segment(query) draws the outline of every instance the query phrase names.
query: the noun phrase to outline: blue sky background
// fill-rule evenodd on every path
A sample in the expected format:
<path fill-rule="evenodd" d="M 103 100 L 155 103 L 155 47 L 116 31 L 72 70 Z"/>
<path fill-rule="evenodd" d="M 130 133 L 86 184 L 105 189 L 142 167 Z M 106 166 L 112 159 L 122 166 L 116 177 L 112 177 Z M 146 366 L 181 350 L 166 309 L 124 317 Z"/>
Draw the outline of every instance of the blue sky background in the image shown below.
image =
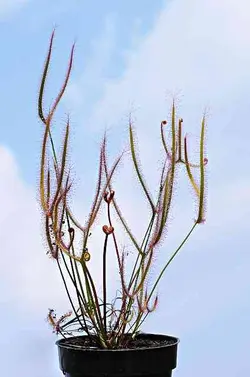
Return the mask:
<path fill-rule="evenodd" d="M 36 200 L 38 168 L 42 126 L 37 119 L 36 104 L 39 81 L 51 31 L 57 25 L 50 81 L 46 91 L 47 105 L 51 103 L 64 75 L 71 43 L 77 39 L 74 67 L 69 87 L 58 114 L 54 132 L 56 140 L 60 140 L 65 122 L 65 114 L 69 112 L 72 120 L 71 160 L 76 178 L 74 208 L 80 218 L 85 218 L 94 185 L 98 148 L 104 129 L 108 129 L 111 160 L 127 141 L 127 123 L 130 110 L 136 125 L 143 168 L 152 193 L 159 174 L 158 166 L 161 155 L 159 135 L 159 121 L 168 117 L 172 98 L 176 96 L 178 115 L 183 117 L 192 145 L 196 144 L 202 115 L 205 107 L 208 113 L 207 148 L 209 162 L 207 223 L 200 226 L 167 272 L 160 286 L 160 303 L 158 311 L 152 315 L 145 324 L 144 331 L 173 334 L 181 338 L 176 377 L 220 376 L 237 377 L 249 375 L 250 324 L 250 256 L 249 252 L 250 178 L 249 126 L 250 50 L 250 6 L 247 0 L 217 0 L 129 1 L 63 1 L 2 0 L 0 4 L 1 53 L 0 68 L 1 87 L 0 94 L 1 111 L 0 136 L 0 196 L 1 200 L 0 235 L 1 253 L 0 266 L 1 370 L 2 375 L 27 377 L 60 376 L 54 337 L 45 321 L 48 307 L 56 307 L 60 313 L 69 309 L 55 265 L 47 258 L 42 244 L 39 212 Z M 190 195 L 185 174 L 181 171 L 168 236 L 158 255 L 152 276 L 157 272 L 191 227 L 194 216 L 194 195 Z M 140 191 L 135 183 L 130 161 L 125 162 L 115 181 L 117 197 L 132 227 L 140 234 L 147 210 Z M 113 257 L 109 255 L 109 282 L 110 292 L 114 291 L 117 277 Z M 100 261 L 92 258 L 93 275 L 98 277 Z M 99 237 L 97 228 L 91 249 L 97 249 Z"/>

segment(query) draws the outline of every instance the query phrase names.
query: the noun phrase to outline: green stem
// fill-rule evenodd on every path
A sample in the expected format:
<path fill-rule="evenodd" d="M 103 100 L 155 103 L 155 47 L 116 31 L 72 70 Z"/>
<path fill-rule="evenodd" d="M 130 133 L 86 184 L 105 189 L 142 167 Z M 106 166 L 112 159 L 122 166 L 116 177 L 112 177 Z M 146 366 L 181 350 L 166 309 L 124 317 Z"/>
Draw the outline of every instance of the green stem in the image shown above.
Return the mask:
<path fill-rule="evenodd" d="M 107 289 L 106 284 L 106 265 L 107 247 L 108 235 L 106 234 L 104 243 L 103 258 L 103 313 L 104 329 L 106 334 L 107 332 L 107 326 L 106 309 Z"/>
<path fill-rule="evenodd" d="M 156 214 L 153 214 L 145 234 L 141 245 L 141 250 L 143 247 L 144 242 L 145 244 L 144 249 L 142 255 L 140 254 L 137 255 L 137 257 L 130 280 L 128 287 L 128 291 L 130 289 L 133 283 L 133 282 L 135 278 L 134 286 L 134 290 L 136 286 L 138 281 L 140 271 L 142 262 L 143 262 L 144 255 L 147 245 L 151 232 L 153 226 L 155 215 Z M 128 312 L 129 312 L 131 308 L 133 303 L 133 299 L 131 298 L 130 297 L 127 306 Z M 138 262 L 140 255 L 142 260 L 143 261 L 141 261 L 137 271 L 135 274 L 135 276 L 133 276 Z M 122 327 L 122 334 L 124 334 L 126 329 L 127 324 L 126 321 Z"/>
<path fill-rule="evenodd" d="M 148 302 L 152 296 L 154 291 L 163 275 L 165 271 L 170 264 L 178 253 L 187 240 L 188 239 L 195 228 L 197 224 L 197 222 L 195 222 L 191 229 L 186 236 L 182 242 L 173 254 L 164 267 L 158 277 L 154 285 L 148 298 Z M 136 321 L 136 325 L 134 330 L 132 331 L 135 332 L 140 327 L 148 315 L 150 313 L 147 313 L 143 320 L 139 323 L 140 320 L 143 314 L 140 314 L 140 316 L 139 320 Z"/>

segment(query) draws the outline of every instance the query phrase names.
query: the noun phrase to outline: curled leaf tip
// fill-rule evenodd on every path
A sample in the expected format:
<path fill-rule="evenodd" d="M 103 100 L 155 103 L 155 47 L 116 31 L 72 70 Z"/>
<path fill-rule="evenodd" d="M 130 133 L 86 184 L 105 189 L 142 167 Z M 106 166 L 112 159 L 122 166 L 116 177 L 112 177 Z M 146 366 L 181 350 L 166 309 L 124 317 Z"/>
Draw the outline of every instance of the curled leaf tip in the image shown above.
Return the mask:
<path fill-rule="evenodd" d="M 111 189 L 110 193 L 107 191 L 105 192 L 103 196 L 105 201 L 105 202 L 110 203 L 112 200 L 114 196 L 115 192 L 112 190 Z"/>
<path fill-rule="evenodd" d="M 90 257 L 90 253 L 86 250 L 83 255 L 83 258 L 85 262 L 89 261 L 91 256 Z"/>
<path fill-rule="evenodd" d="M 107 235 L 109 235 L 113 233 L 114 229 L 112 226 L 104 225 L 102 228 L 103 232 Z"/>
<path fill-rule="evenodd" d="M 166 119 L 165 121 L 164 119 L 161 123 L 162 125 L 166 125 L 167 123 Z"/>

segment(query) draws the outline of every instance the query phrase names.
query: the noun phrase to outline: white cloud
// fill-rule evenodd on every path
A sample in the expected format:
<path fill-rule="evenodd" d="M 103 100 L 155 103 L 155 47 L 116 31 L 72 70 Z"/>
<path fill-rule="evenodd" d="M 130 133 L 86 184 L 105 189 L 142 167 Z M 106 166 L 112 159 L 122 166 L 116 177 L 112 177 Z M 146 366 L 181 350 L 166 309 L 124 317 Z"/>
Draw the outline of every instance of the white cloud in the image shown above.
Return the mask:
<path fill-rule="evenodd" d="M 184 131 L 198 135 L 200 121 L 204 108 L 208 106 L 209 115 L 208 119 L 207 146 L 211 176 L 209 178 L 209 206 L 216 202 L 220 204 L 220 216 L 216 216 L 216 224 L 223 219 L 230 222 L 230 216 L 225 214 L 222 207 L 230 212 L 231 205 L 236 206 L 231 221 L 241 214 L 241 209 L 246 211 L 247 205 L 244 206 L 237 187 L 248 192 L 250 184 L 248 176 L 238 176 L 249 164 L 249 155 L 244 152 L 247 147 L 246 141 L 250 133 L 245 124 L 246 114 L 240 105 L 242 101 L 246 111 L 248 104 L 246 103 L 247 87 L 250 83 L 249 69 L 250 57 L 250 19 L 249 4 L 247 0 L 233 1 L 208 1 L 189 1 L 175 0 L 163 10 L 153 29 L 134 51 L 127 52 L 126 68 L 121 78 L 106 81 L 104 95 L 96 104 L 90 118 L 84 120 L 84 127 L 98 132 L 107 124 L 115 135 L 120 135 L 127 120 L 126 114 L 131 110 L 131 102 L 138 109 L 132 113 L 137 117 L 135 122 L 138 133 L 142 165 L 152 188 L 158 173 L 155 168 L 160 153 L 148 153 L 152 149 L 159 150 L 159 122 L 168 115 L 171 98 L 171 93 L 177 93 L 177 102 L 178 112 L 184 119 Z M 75 83 L 78 93 L 78 98 L 80 102 L 85 89 L 81 84 Z M 130 167 L 123 173 L 132 188 Z M 241 202 L 241 207 L 236 202 L 238 197 Z M 248 195 L 244 195 L 246 202 Z M 241 157 L 243 151 L 245 158 Z"/>
<path fill-rule="evenodd" d="M 177 95 L 177 111 L 184 119 L 185 130 L 197 136 L 204 107 L 208 107 L 209 115 L 208 119 L 207 146 L 209 165 L 207 224 L 201 227 L 193 236 L 168 271 L 160 287 L 160 311 L 156 320 L 152 314 L 149 324 L 158 331 L 171 331 L 180 334 L 184 339 L 197 330 L 203 328 L 216 317 L 225 315 L 238 305 L 242 305 L 247 299 L 250 283 L 248 271 L 249 259 L 247 252 L 249 248 L 248 234 L 250 209 L 250 181 L 249 170 L 250 158 L 248 142 L 250 135 L 248 124 L 250 75 L 250 4 L 248 0 L 228 1 L 205 0 L 195 1 L 174 0 L 165 7 L 151 31 L 136 49 L 126 52 L 126 68 L 120 78 L 106 81 L 104 95 L 96 104 L 90 117 L 83 123 L 96 132 L 108 125 L 115 135 L 123 134 L 126 115 L 131 109 L 131 102 L 138 109 L 133 113 L 139 139 L 142 167 L 152 189 L 157 175 L 156 164 L 159 154 L 159 122 L 168 116 L 172 93 Z M 135 228 L 139 228 L 144 219 L 145 209 L 141 203 L 142 198 L 132 180 L 131 165 L 126 164 L 116 183 L 117 199 L 122 195 L 120 202 Z M 177 246 L 188 228 L 187 221 L 192 221 L 192 213 L 188 209 L 191 201 L 182 185 L 182 178 L 179 185 L 180 193 L 176 197 L 177 203 L 174 210 L 176 217 L 171 226 L 169 233 L 170 238 L 161 249 L 157 264 L 161 265 L 176 244 Z M 227 353 L 228 338 L 220 339 L 221 346 Z M 206 354 L 213 345 L 201 339 Z M 243 326 L 240 330 L 246 340 L 249 335 L 249 331 Z M 235 316 L 230 322 L 230 326 L 241 319 Z M 83 90 L 80 84 L 78 88 L 78 96 Z"/>
<path fill-rule="evenodd" d="M 87 60 L 87 62 L 83 61 L 85 68 L 83 75 L 80 78 L 78 83 L 71 82 L 68 87 L 67 92 L 65 97 L 66 101 L 65 100 L 66 105 L 71 104 L 74 108 L 77 106 L 81 107 L 84 112 L 89 112 L 92 106 L 96 101 L 102 91 L 105 84 L 105 71 L 110 64 L 110 60 L 114 51 L 116 43 L 116 38 L 115 29 L 116 19 L 114 14 L 109 14 L 105 20 L 103 32 L 100 37 L 91 41 L 91 51 L 90 56 Z M 78 59 L 78 64 L 82 63 Z M 79 82 L 81 90 L 79 92 Z"/>
<path fill-rule="evenodd" d="M 40 311 L 42 316 L 46 316 L 47 307 L 51 306 L 58 296 L 57 290 L 61 288 L 61 283 L 56 268 L 52 261 L 48 259 L 41 245 L 41 237 L 40 216 L 34 193 L 32 189 L 24 184 L 20 176 L 16 162 L 9 150 L 4 147 L 0 147 L 0 177 L 1 181 L 0 192 L 1 203 L 0 234 L 0 243 L 3 250 L 0 263 L 1 277 L 1 284 L 5 289 L 2 295 L 8 294 L 5 298 L 8 302 L 15 302 L 17 306 L 25 304 L 23 309 L 27 308 L 30 313 L 36 314 Z"/>
<path fill-rule="evenodd" d="M 149 113 L 152 117 L 166 112 L 165 95 L 166 91 L 172 93 L 181 90 L 184 95 L 183 105 L 186 104 L 189 113 L 195 109 L 197 118 L 205 105 L 211 105 L 212 114 L 230 97 L 230 91 L 237 89 L 244 80 L 249 79 L 249 72 L 248 68 L 250 59 L 249 47 L 250 43 L 249 30 L 249 4 L 246 0 L 234 1 L 221 1 L 219 7 L 217 1 L 190 1 L 185 3 L 181 0 L 175 0 L 162 12 L 154 28 L 137 50 L 127 54 L 127 67 L 122 78 L 106 83 L 106 91 L 101 101 L 96 104 L 96 109 L 90 122 L 99 126 L 105 122 L 112 123 L 129 110 L 127 106 L 130 101 L 135 101 L 143 111 L 145 120 Z M 91 122 L 98 119 L 100 122 Z"/>
<path fill-rule="evenodd" d="M 28 0 L 0 0 L 0 18 L 4 18 L 14 11 L 15 11 L 19 9 L 27 3 L 30 1 Z"/>
<path fill-rule="evenodd" d="M 11 377 L 15 375 L 18 367 L 20 375 L 31 376 L 35 375 L 40 376 L 46 375 L 54 376 L 58 370 L 57 364 L 53 367 L 52 361 L 54 348 L 53 341 L 55 337 L 51 335 L 51 330 L 45 321 L 48 307 L 58 306 L 59 311 L 70 308 L 64 296 L 62 284 L 53 262 L 46 257 L 45 251 L 41 246 L 39 212 L 37 208 L 34 191 L 24 183 L 14 157 L 6 147 L 0 146 L 0 205 L 1 209 L 0 226 L 0 243 L 1 247 L 0 270 L 0 292 L 1 296 L 0 305 L 1 312 L 0 317 L 3 324 L 0 345 L 2 357 L 2 374 Z M 34 344 L 40 344 L 44 351 L 37 353 Z"/>

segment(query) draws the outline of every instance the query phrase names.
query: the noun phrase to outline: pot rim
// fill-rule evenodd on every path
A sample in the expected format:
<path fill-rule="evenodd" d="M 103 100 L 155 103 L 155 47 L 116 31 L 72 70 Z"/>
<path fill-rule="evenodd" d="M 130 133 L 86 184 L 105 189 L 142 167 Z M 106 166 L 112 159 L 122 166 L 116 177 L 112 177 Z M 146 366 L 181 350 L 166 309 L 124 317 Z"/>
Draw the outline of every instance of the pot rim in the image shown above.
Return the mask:
<path fill-rule="evenodd" d="M 71 349 L 76 351 L 87 352 L 123 352 L 127 351 L 131 352 L 136 351 L 151 350 L 164 348 L 171 347 L 178 345 L 180 341 L 180 339 L 174 336 L 163 334 L 145 333 L 141 333 L 137 335 L 144 337 L 149 336 L 164 338 L 169 338 L 173 340 L 174 340 L 174 342 L 170 344 L 164 344 L 156 346 L 149 347 L 145 346 L 138 348 L 130 348 L 108 349 L 103 349 L 96 347 L 91 347 L 91 346 L 84 348 L 80 346 L 65 344 L 64 343 L 66 340 L 76 338 L 83 337 L 87 338 L 89 336 L 85 335 L 78 336 L 74 336 L 67 338 L 62 338 L 56 341 L 56 345 L 61 348 L 67 349 Z"/>

